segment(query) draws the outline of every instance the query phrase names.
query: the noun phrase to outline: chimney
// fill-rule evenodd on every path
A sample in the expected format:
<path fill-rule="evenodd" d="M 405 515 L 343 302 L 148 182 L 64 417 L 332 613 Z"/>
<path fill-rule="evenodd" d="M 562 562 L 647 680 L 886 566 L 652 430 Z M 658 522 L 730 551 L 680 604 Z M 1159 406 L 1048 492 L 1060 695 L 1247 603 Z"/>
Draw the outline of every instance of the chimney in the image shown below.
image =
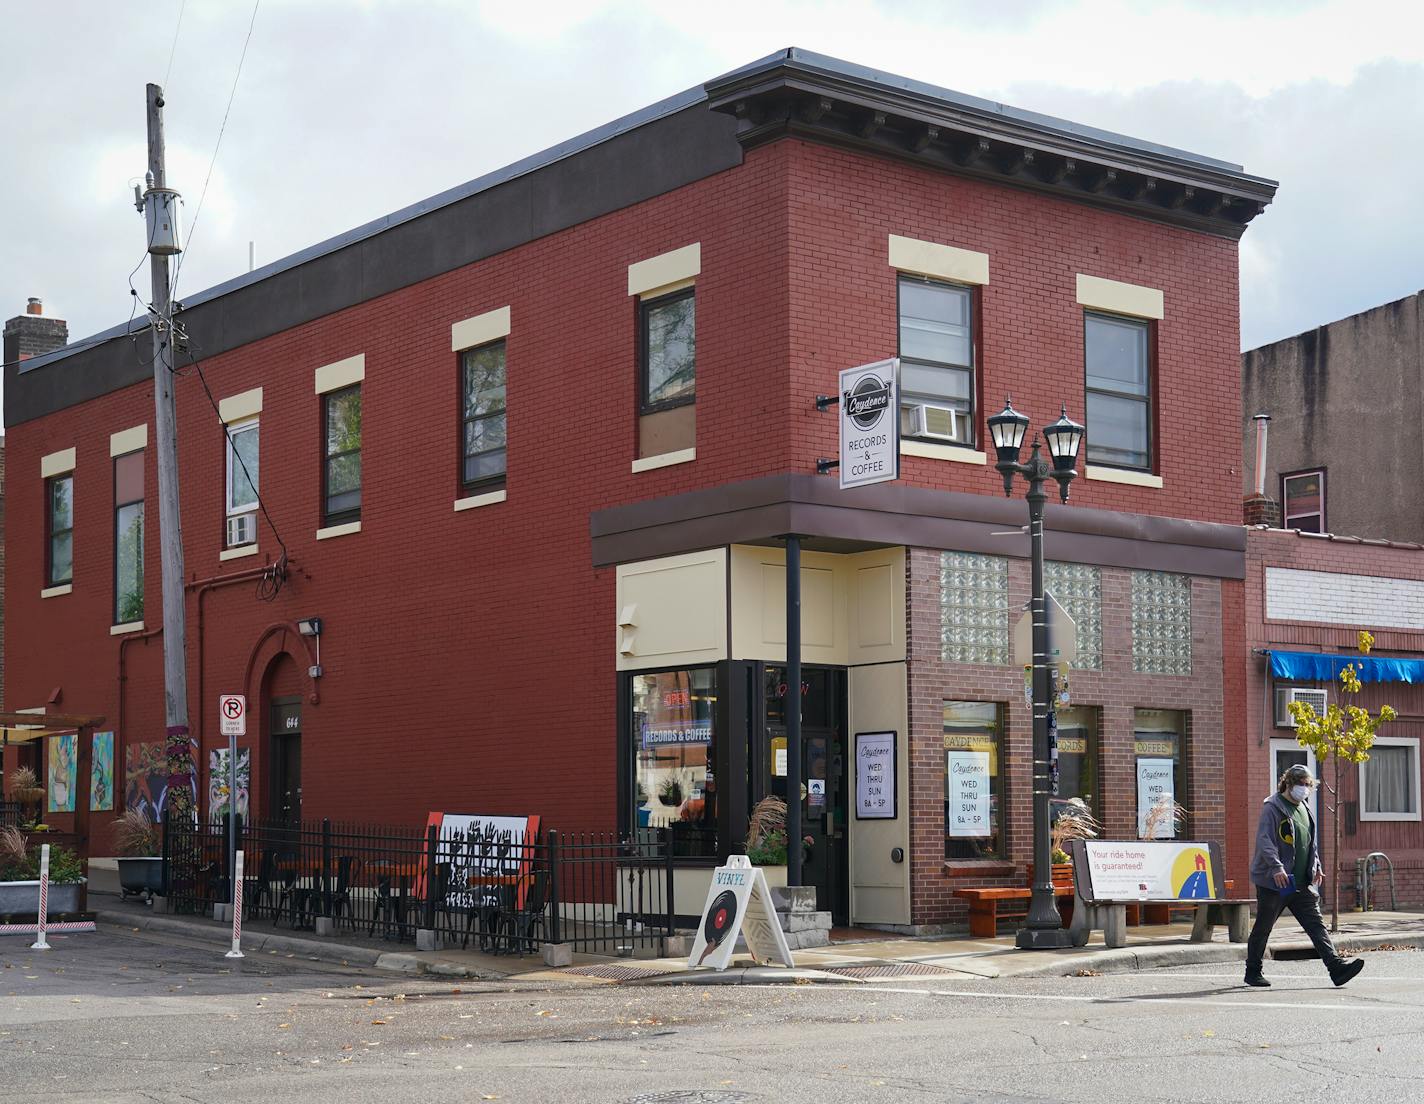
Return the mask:
<path fill-rule="evenodd" d="M 1273 528 L 1279 528 L 1281 524 L 1281 512 L 1279 504 L 1266 493 L 1266 463 L 1269 414 L 1259 413 L 1254 416 L 1256 434 L 1254 472 L 1255 482 L 1254 492 L 1245 498 L 1243 506 L 1243 521 L 1248 526 L 1263 525 Z"/>
<path fill-rule="evenodd" d="M 3 362 L 8 364 L 55 350 L 64 346 L 68 339 L 67 323 L 61 319 L 44 316 L 42 300 L 32 296 L 27 302 L 25 313 L 12 318 L 5 322 L 3 332 Z"/>

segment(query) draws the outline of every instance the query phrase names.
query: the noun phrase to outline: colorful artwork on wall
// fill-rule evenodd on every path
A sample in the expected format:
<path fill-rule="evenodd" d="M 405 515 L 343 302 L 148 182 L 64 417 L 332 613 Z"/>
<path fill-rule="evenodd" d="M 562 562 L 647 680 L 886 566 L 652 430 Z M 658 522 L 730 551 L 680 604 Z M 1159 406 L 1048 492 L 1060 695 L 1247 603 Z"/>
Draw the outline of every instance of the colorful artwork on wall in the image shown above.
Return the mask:
<path fill-rule="evenodd" d="M 113 779 L 114 775 L 114 735 L 112 731 L 93 732 L 92 743 L 90 805 L 91 811 L 111 811 L 114 807 Z"/>
<path fill-rule="evenodd" d="M 125 809 L 141 809 L 155 822 L 160 821 L 166 808 L 169 790 L 169 771 L 165 744 L 161 741 L 128 743 L 124 748 L 125 768 Z M 197 800 L 196 781 L 190 773 L 190 788 L 194 806 Z M 196 741 L 190 738 L 191 742 L 196 757 Z"/>
<path fill-rule="evenodd" d="M 72 813 L 75 807 L 76 773 L 76 748 L 77 738 L 75 733 L 50 737 L 48 741 L 49 778 L 48 795 L 48 811 L 52 813 Z"/>
<path fill-rule="evenodd" d="M 209 820 L 215 822 L 225 819 L 228 814 L 229 762 L 228 748 L 210 750 L 210 763 L 208 797 Z M 248 814 L 250 773 L 250 749 L 239 748 L 237 758 L 237 785 L 236 811 L 239 816 L 246 818 Z"/>

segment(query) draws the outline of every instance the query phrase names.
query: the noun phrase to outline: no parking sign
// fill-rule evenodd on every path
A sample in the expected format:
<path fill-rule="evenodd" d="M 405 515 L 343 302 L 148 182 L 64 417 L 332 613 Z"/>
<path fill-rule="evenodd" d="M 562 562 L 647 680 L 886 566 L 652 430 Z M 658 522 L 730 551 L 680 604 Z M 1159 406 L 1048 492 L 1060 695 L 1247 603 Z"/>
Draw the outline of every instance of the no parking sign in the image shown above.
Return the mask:
<path fill-rule="evenodd" d="M 246 735 L 246 700 L 244 695 L 225 694 L 220 696 L 220 734 L 224 736 L 233 736 L 240 737 Z"/>

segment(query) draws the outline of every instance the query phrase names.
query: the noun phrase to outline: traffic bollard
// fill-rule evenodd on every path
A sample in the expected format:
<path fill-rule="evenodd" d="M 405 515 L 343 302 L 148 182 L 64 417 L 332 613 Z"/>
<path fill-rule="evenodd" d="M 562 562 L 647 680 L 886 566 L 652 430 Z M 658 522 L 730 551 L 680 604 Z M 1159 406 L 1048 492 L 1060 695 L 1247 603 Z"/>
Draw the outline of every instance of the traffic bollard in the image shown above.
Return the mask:
<path fill-rule="evenodd" d="M 46 939 L 50 854 L 50 844 L 42 844 L 39 877 L 39 892 L 37 940 L 31 945 L 31 949 L 40 950 L 51 949 Z"/>
<path fill-rule="evenodd" d="M 224 957 L 241 959 L 245 957 L 240 947 L 241 939 L 241 921 L 243 906 L 243 891 L 244 851 L 237 850 L 233 867 L 233 879 L 231 896 L 233 915 L 232 919 L 233 923 L 232 946 Z"/>

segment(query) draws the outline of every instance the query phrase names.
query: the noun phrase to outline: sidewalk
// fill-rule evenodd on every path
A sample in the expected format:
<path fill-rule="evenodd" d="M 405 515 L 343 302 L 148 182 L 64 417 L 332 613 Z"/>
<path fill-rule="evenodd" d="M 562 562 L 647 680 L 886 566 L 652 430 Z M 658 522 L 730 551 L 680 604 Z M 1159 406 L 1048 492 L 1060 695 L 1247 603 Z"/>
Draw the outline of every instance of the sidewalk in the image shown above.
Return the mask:
<path fill-rule="evenodd" d="M 894 937 L 835 943 L 827 947 L 794 952 L 797 970 L 755 966 L 747 955 L 738 955 L 725 973 L 686 970 L 686 958 L 638 959 L 575 955 L 572 966 L 549 969 L 538 956 L 499 956 L 455 949 L 419 953 L 411 945 L 369 940 L 347 934 L 324 939 L 256 923 L 244 926 L 243 949 L 248 955 L 283 954 L 403 973 L 537 984 L 672 984 L 859 983 L 911 978 L 953 980 L 1083 975 L 1133 971 L 1157 967 L 1244 961 L 1245 944 L 1230 944 L 1220 928 L 1213 943 L 1189 943 L 1190 923 L 1130 927 L 1126 947 L 1106 949 L 1099 934 L 1085 947 L 1051 951 L 1022 951 L 1015 948 L 1012 930 L 993 940 L 959 936 L 920 938 Z M 100 892 L 91 894 L 90 904 L 101 924 L 183 936 L 225 945 L 230 942 L 230 926 L 199 917 L 156 915 L 145 905 Z M 1424 912 L 1342 913 L 1337 945 L 1345 952 L 1382 948 L 1424 947 Z M 1313 949 L 1292 917 L 1284 915 L 1274 931 L 1269 954 L 1275 958 L 1313 956 Z"/>

